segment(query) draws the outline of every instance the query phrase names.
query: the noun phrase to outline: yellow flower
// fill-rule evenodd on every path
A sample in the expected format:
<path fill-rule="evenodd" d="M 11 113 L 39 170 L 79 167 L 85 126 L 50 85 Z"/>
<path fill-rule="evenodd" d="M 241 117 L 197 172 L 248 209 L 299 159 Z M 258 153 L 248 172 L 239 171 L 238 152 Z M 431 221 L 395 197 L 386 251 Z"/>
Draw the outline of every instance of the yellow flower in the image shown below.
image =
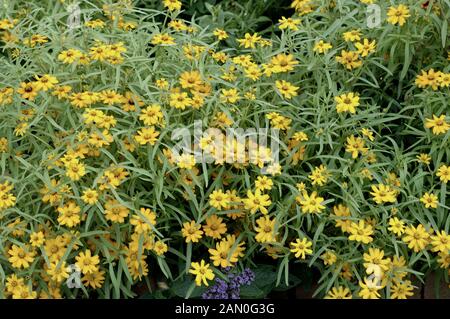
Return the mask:
<path fill-rule="evenodd" d="M 150 126 L 150 127 L 143 128 L 137 131 L 137 133 L 134 137 L 134 138 L 139 144 L 144 145 L 148 144 L 153 145 L 155 145 L 158 139 L 158 137 L 160 133 L 156 131 L 154 126 Z"/>
<path fill-rule="evenodd" d="M 414 288 L 409 280 L 405 280 L 407 281 L 394 281 L 394 283 L 391 287 L 391 298 L 394 299 L 408 299 L 406 298 L 414 295 L 413 290 Z"/>
<path fill-rule="evenodd" d="M 450 165 L 448 166 L 443 164 L 443 165 L 440 166 L 437 171 L 436 176 L 440 178 L 440 181 L 446 184 L 447 183 L 450 181 Z"/>
<path fill-rule="evenodd" d="M 192 169 L 195 167 L 196 163 L 196 161 L 194 155 L 193 155 L 185 153 L 177 157 L 176 158 L 176 162 L 178 167 L 184 169 Z"/>
<path fill-rule="evenodd" d="M 91 251 L 90 250 L 86 250 L 83 252 L 81 252 L 75 257 L 76 261 L 76 265 L 80 270 L 83 274 L 90 274 L 94 273 L 98 271 L 98 265 L 100 261 L 99 256 L 95 255 L 91 255 Z"/>
<path fill-rule="evenodd" d="M 37 232 L 34 232 L 30 234 L 30 242 L 32 247 L 38 247 L 42 246 L 45 242 L 45 237 L 43 232 L 41 231 Z"/>
<path fill-rule="evenodd" d="M 306 191 L 300 195 L 296 197 L 297 202 L 301 205 L 302 212 L 305 213 L 319 213 L 326 208 L 322 203 L 323 203 L 324 199 L 323 197 L 317 196 L 317 192 L 313 191 L 310 196 Z"/>
<path fill-rule="evenodd" d="M 361 32 L 358 28 L 358 30 L 352 30 L 344 33 L 343 36 L 344 40 L 347 42 L 361 41 L 360 40 Z"/>
<path fill-rule="evenodd" d="M 256 81 L 261 77 L 262 73 L 259 66 L 255 65 L 252 65 L 244 69 L 245 77 L 254 80 L 252 81 Z"/>
<path fill-rule="evenodd" d="M 295 66 L 299 63 L 294 57 L 292 54 L 288 54 L 280 53 L 271 59 L 270 64 L 272 67 L 272 71 L 275 73 L 281 73 L 286 72 L 293 71 Z"/>
<path fill-rule="evenodd" d="M 424 153 L 420 153 L 420 154 L 416 156 L 416 158 L 419 162 L 423 164 L 428 165 L 431 163 L 431 156 L 428 156 L 430 155 Z"/>
<path fill-rule="evenodd" d="M 268 114 L 267 113 L 266 118 L 270 120 L 272 126 L 277 129 L 284 130 L 288 130 L 292 121 L 292 119 L 290 119 L 279 114 L 275 112 L 272 112 Z"/>
<path fill-rule="evenodd" d="M 57 96 L 58 98 L 59 99 L 68 98 L 70 93 L 73 87 L 66 85 L 62 86 L 55 86 L 52 93 L 53 96 Z"/>
<path fill-rule="evenodd" d="M 14 290 L 12 295 L 12 299 L 36 299 L 37 297 L 37 293 L 36 291 L 32 291 L 32 289 L 27 286 L 23 285 L 25 286 L 21 286 Z"/>
<path fill-rule="evenodd" d="M 361 242 L 365 244 L 367 244 L 373 241 L 373 240 L 372 236 L 374 232 L 373 227 L 369 224 L 365 224 L 367 223 L 363 220 L 359 220 L 359 222 L 358 223 L 352 222 L 350 226 L 349 232 L 350 232 L 349 240 Z"/>
<path fill-rule="evenodd" d="M 168 245 L 166 244 L 162 241 L 158 241 L 154 243 L 153 251 L 159 256 L 161 256 L 165 254 L 168 250 Z"/>
<path fill-rule="evenodd" d="M 178 0 L 163 0 L 164 6 L 165 7 L 170 11 L 173 11 L 180 10 L 182 6 L 182 2 Z"/>
<path fill-rule="evenodd" d="M 324 265 L 332 265 L 337 261 L 337 257 L 335 253 L 331 251 L 327 251 L 327 252 L 321 255 L 320 258 L 324 261 Z"/>
<path fill-rule="evenodd" d="M 28 99 L 26 100 L 34 101 L 37 95 L 39 90 L 37 85 L 36 82 L 24 82 L 20 83 L 20 88 L 17 89 L 17 93 L 19 93 L 23 99 Z"/>
<path fill-rule="evenodd" d="M 435 115 L 433 115 L 432 119 L 426 119 L 425 127 L 430 129 L 431 127 L 433 135 L 445 134 L 450 129 L 450 125 L 446 121 L 446 116 L 442 115 L 438 117 Z"/>
<path fill-rule="evenodd" d="M 450 235 L 448 234 L 443 230 L 439 231 L 437 231 L 436 235 L 432 236 L 431 237 L 432 252 L 436 252 L 446 253 L 450 252 Z"/>
<path fill-rule="evenodd" d="M 276 241 L 274 231 L 276 219 L 271 220 L 268 216 L 263 216 L 256 220 L 256 222 L 257 226 L 255 226 L 255 230 L 257 233 L 255 237 L 256 241 L 261 243 L 272 242 Z"/>
<path fill-rule="evenodd" d="M 39 34 L 35 34 L 23 40 L 24 44 L 31 47 L 35 47 L 36 44 L 43 44 L 48 42 L 48 38 L 45 36 Z"/>
<path fill-rule="evenodd" d="M 14 243 L 8 251 L 9 256 L 8 260 L 14 268 L 22 268 L 26 269 L 30 267 L 31 263 L 33 263 L 35 255 L 35 252 L 34 252 L 30 250 L 26 247 L 22 247 L 18 246 Z"/>
<path fill-rule="evenodd" d="M 366 299 L 379 299 L 380 297 L 379 290 L 383 288 L 377 284 L 366 278 L 364 278 L 364 282 L 360 281 L 359 282 L 361 289 L 358 294 L 361 298 Z"/>
<path fill-rule="evenodd" d="M 171 36 L 168 34 L 157 34 L 151 39 L 151 43 L 154 45 L 167 45 L 165 46 L 171 45 L 175 45 L 175 39 Z"/>
<path fill-rule="evenodd" d="M 442 75 L 443 73 L 439 71 L 434 71 L 434 69 L 431 69 L 427 71 L 421 70 L 421 74 L 417 75 L 415 80 L 415 84 L 420 88 L 425 88 L 429 86 L 430 87 L 435 91 L 438 90 L 439 87 L 442 83 Z"/>
<path fill-rule="evenodd" d="M 273 182 L 272 179 L 271 179 L 266 176 L 258 176 L 255 182 L 255 186 L 257 190 L 263 191 L 266 190 L 270 191 L 271 190 L 273 186 Z"/>
<path fill-rule="evenodd" d="M 307 141 L 309 140 L 308 135 L 304 132 L 300 131 L 295 133 L 294 134 L 292 138 L 294 140 L 298 142 Z"/>
<path fill-rule="evenodd" d="M 192 102 L 192 100 L 187 96 L 189 95 L 185 92 L 175 92 L 170 94 L 170 103 L 169 101 L 170 106 L 179 109 L 183 110 L 187 107 L 191 106 Z"/>
<path fill-rule="evenodd" d="M 312 12 L 311 0 L 293 0 L 291 4 L 291 8 L 294 8 L 296 12 L 297 12 L 301 15 L 306 14 Z"/>
<path fill-rule="evenodd" d="M 118 104 L 122 102 L 124 98 L 121 94 L 119 94 L 113 90 L 105 90 L 101 92 L 99 97 L 103 103 L 107 104 L 108 105 Z"/>
<path fill-rule="evenodd" d="M 83 196 L 82 194 L 81 198 L 86 204 L 93 205 L 98 202 L 98 196 L 99 196 L 98 192 L 92 189 L 87 189 L 83 191 Z"/>
<path fill-rule="evenodd" d="M 204 286 L 208 286 L 208 280 L 213 280 L 215 276 L 213 272 L 209 267 L 210 267 L 210 265 L 205 263 L 203 259 L 199 262 L 192 262 L 191 265 L 189 272 L 190 273 L 196 276 L 195 278 L 195 282 L 197 286 L 201 286 L 203 282 Z"/>
<path fill-rule="evenodd" d="M 437 208 L 438 204 L 438 198 L 435 194 L 426 192 L 421 198 L 420 201 L 424 204 L 426 208 Z"/>
<path fill-rule="evenodd" d="M 184 31 L 188 29 L 187 25 L 181 20 L 177 19 L 175 20 L 173 20 L 168 24 L 169 26 L 170 27 L 177 31 Z"/>
<path fill-rule="evenodd" d="M 388 230 L 394 233 L 395 235 L 400 236 L 404 233 L 405 229 L 405 226 L 403 221 L 398 219 L 397 217 L 394 217 L 389 219 L 389 225 Z"/>
<path fill-rule="evenodd" d="M 217 61 L 223 63 L 225 63 L 227 61 L 229 57 L 226 53 L 222 52 L 216 52 L 212 54 L 212 58 Z"/>
<path fill-rule="evenodd" d="M 439 252 L 438 254 L 439 258 L 438 261 L 440 265 L 441 268 L 446 269 L 450 268 L 450 253 L 448 252 Z"/>
<path fill-rule="evenodd" d="M 362 66 L 362 62 L 359 58 L 359 53 L 356 51 L 351 51 L 341 50 L 341 55 L 336 57 L 336 61 L 339 63 L 343 64 L 348 70 L 352 70 L 361 66 Z"/>
<path fill-rule="evenodd" d="M 354 159 L 358 157 L 359 153 L 364 154 L 366 154 L 369 149 L 366 147 L 364 147 L 365 143 L 363 139 L 359 137 L 356 137 L 352 135 L 351 135 L 347 138 L 347 142 L 345 145 L 345 151 L 352 154 L 352 158 Z"/>
<path fill-rule="evenodd" d="M 140 113 L 139 119 L 144 122 L 145 125 L 155 125 L 160 124 L 163 120 L 163 114 L 161 110 L 161 106 L 158 104 L 152 104 L 152 105 L 147 107 L 147 108 L 141 110 L 141 115 Z"/>
<path fill-rule="evenodd" d="M 93 60 L 104 61 L 111 56 L 108 49 L 106 45 L 99 45 L 97 46 L 91 47 L 89 53 L 89 57 Z"/>
<path fill-rule="evenodd" d="M 358 52 L 361 56 L 361 57 L 365 57 L 369 55 L 371 53 L 375 52 L 376 46 L 376 40 L 371 41 L 371 42 L 367 39 L 363 39 L 363 43 L 359 42 L 355 43 L 355 47 L 357 48 Z"/>
<path fill-rule="evenodd" d="M 289 250 L 293 253 L 294 253 L 295 257 L 301 259 L 305 259 L 307 255 L 311 255 L 313 251 L 313 250 L 309 248 L 312 246 L 312 242 L 305 238 L 301 239 L 301 240 L 297 238 L 295 242 L 291 242 L 290 244 L 293 248 Z"/>
<path fill-rule="evenodd" d="M 319 40 L 314 46 L 313 51 L 315 52 L 322 53 L 326 53 L 331 49 L 334 47 L 330 44 L 332 43 L 324 42 L 323 40 Z"/>
<path fill-rule="evenodd" d="M 423 225 L 419 224 L 417 228 L 412 225 L 408 226 L 405 230 L 405 235 L 402 239 L 404 242 L 408 244 L 408 247 L 417 253 L 418 252 L 425 249 L 429 242 L 429 238 L 430 236 L 428 232 L 426 230 Z"/>
<path fill-rule="evenodd" d="M 17 19 L 12 20 L 7 18 L 0 20 L 0 30 L 6 30 L 14 28 L 18 21 Z"/>
<path fill-rule="evenodd" d="M 389 202 L 390 203 L 394 203 L 396 200 L 397 193 L 391 186 L 382 184 L 377 184 L 379 185 L 373 185 L 371 186 L 372 192 L 369 193 L 373 196 L 373 200 L 378 204 L 381 204 Z"/>
<path fill-rule="evenodd" d="M 277 21 L 280 23 L 279 28 L 283 30 L 285 29 L 289 29 L 293 31 L 295 31 L 299 30 L 298 27 L 301 21 L 300 19 L 292 18 L 293 17 L 287 18 L 286 19 L 283 15 L 282 18 Z"/>
<path fill-rule="evenodd" d="M 161 89 L 166 90 L 169 88 L 169 82 L 164 78 L 159 78 L 161 79 L 157 79 L 155 83 L 157 87 Z"/>
<path fill-rule="evenodd" d="M 297 89 L 298 91 L 299 87 L 295 86 L 291 83 L 284 80 L 277 80 L 275 83 L 277 88 L 281 95 L 287 99 L 291 99 L 293 97 L 297 96 Z"/>
<path fill-rule="evenodd" d="M 196 88 L 201 85 L 202 85 L 203 82 L 201 78 L 200 72 L 196 70 L 192 71 L 188 71 L 184 72 L 180 75 L 180 77 L 179 81 L 182 88 L 189 89 Z"/>
<path fill-rule="evenodd" d="M 196 243 L 202 238 L 203 232 L 201 229 L 201 225 L 195 223 L 197 222 L 193 221 L 189 221 L 191 222 L 187 222 L 183 223 L 182 234 L 182 235 L 187 243 L 191 242 Z"/>
<path fill-rule="evenodd" d="M 69 278 L 69 274 L 70 268 L 67 267 L 67 264 L 64 260 L 62 263 L 56 262 L 52 262 L 48 268 L 47 273 L 54 282 L 59 283 L 60 283 L 66 279 Z"/>
<path fill-rule="evenodd" d="M 384 257 L 384 251 L 378 248 L 369 248 L 368 252 L 363 254 L 363 258 L 364 262 L 363 264 L 366 269 L 367 274 L 370 274 L 375 273 L 380 270 L 384 272 L 388 270 L 389 268 L 390 260 L 389 258 L 383 259 Z M 379 269 L 376 268 L 379 267 Z"/>
<path fill-rule="evenodd" d="M 141 207 L 139 213 L 133 215 L 130 220 L 130 224 L 134 226 L 134 230 L 136 234 L 148 233 L 152 232 L 153 228 L 156 224 L 156 213 L 155 213 L 148 208 Z"/>
<path fill-rule="evenodd" d="M 37 90 L 40 90 L 47 91 L 55 86 L 59 81 L 54 76 L 47 74 L 44 75 L 40 77 L 39 76 L 35 76 L 36 81 L 35 83 Z"/>
<path fill-rule="evenodd" d="M 232 88 L 234 89 L 222 89 L 221 92 L 222 92 L 221 96 L 221 100 L 224 102 L 232 103 L 236 103 L 240 98 L 239 94 L 237 90 L 237 89 Z"/>
<path fill-rule="evenodd" d="M 79 159 L 75 159 L 71 161 L 70 161 L 65 164 L 66 172 L 66 176 L 68 176 L 71 180 L 76 181 L 80 180 L 83 176 L 86 174 L 85 165 L 77 160 Z"/>
<path fill-rule="evenodd" d="M 97 28 L 101 29 L 105 27 L 106 23 L 103 21 L 99 19 L 96 19 L 94 20 L 87 21 L 83 24 L 87 27 L 92 28 L 94 29 Z"/>
<path fill-rule="evenodd" d="M 236 237 L 233 235 L 229 235 L 216 244 L 215 248 L 210 248 L 208 251 L 210 255 L 210 258 L 213 262 L 214 266 L 219 266 L 223 268 L 231 267 L 238 262 L 239 257 L 243 257 L 244 255 L 243 253 L 245 249 L 244 242 L 239 242 L 236 246 Z"/>
<path fill-rule="evenodd" d="M 337 286 L 339 287 L 334 287 L 329 291 L 328 291 L 326 296 L 323 298 L 328 299 L 352 299 L 352 294 L 349 288 L 341 286 Z"/>
<path fill-rule="evenodd" d="M 371 141 L 374 141 L 375 139 L 375 137 L 373 135 L 373 131 L 371 131 L 371 130 L 367 128 L 363 128 L 361 131 L 361 133 Z"/>
<path fill-rule="evenodd" d="M 89 286 L 93 288 L 94 289 L 101 288 L 103 284 L 105 277 L 104 278 L 105 271 L 100 271 L 98 270 L 93 272 L 85 274 L 81 279 L 84 286 L 89 287 Z"/>
<path fill-rule="evenodd" d="M 217 267 L 219 266 L 223 268 L 230 267 L 232 267 L 234 263 L 235 263 L 239 260 L 235 254 L 230 254 L 231 248 L 229 244 L 226 240 L 222 240 L 216 244 L 215 248 L 210 248 L 208 251 L 210 255 L 210 258 L 213 263 L 213 265 Z"/>
<path fill-rule="evenodd" d="M 326 184 L 330 175 L 327 169 L 324 165 L 320 165 L 319 167 L 315 167 L 314 169 L 308 177 L 312 182 L 310 183 L 313 185 L 317 185 L 322 186 Z"/>
<path fill-rule="evenodd" d="M 352 221 L 343 217 L 350 217 L 351 213 L 348 207 L 342 204 L 338 204 L 333 207 L 333 209 L 334 217 L 332 214 L 332 216 L 335 221 L 336 227 L 340 227 L 343 232 L 349 232 L 351 227 Z"/>
<path fill-rule="evenodd" d="M 261 194 L 261 190 L 257 189 L 254 194 L 253 194 L 251 190 L 247 190 L 247 197 L 242 200 L 245 206 L 246 207 L 244 208 L 249 210 L 251 214 L 255 214 L 258 210 L 263 214 L 267 214 L 268 213 L 268 209 L 266 207 L 271 205 L 271 201 L 269 195 L 265 194 Z"/>
<path fill-rule="evenodd" d="M 209 202 L 211 206 L 219 210 L 221 210 L 228 207 L 230 201 L 228 195 L 221 190 L 214 190 L 209 196 Z"/>
<path fill-rule="evenodd" d="M 393 6 L 389 7 L 388 13 L 387 14 L 388 18 L 387 21 L 392 24 L 394 25 L 399 24 L 397 25 L 402 26 L 406 23 L 407 17 L 408 19 L 411 15 L 408 7 L 402 4 L 398 5 L 400 6 L 395 7 Z"/>
<path fill-rule="evenodd" d="M 213 33 L 217 38 L 219 40 L 223 40 L 228 38 L 228 35 L 226 31 L 221 29 L 215 29 Z"/>
<path fill-rule="evenodd" d="M 333 99 L 336 101 L 336 111 L 339 113 L 346 112 L 350 112 L 351 114 L 355 114 L 356 112 L 356 107 L 360 105 L 359 102 L 359 97 L 356 93 L 351 92 L 350 93 L 337 96 Z"/>
<path fill-rule="evenodd" d="M 129 213 L 129 209 L 127 207 L 120 204 L 118 200 L 112 199 L 113 200 L 108 200 L 105 205 L 105 211 L 104 209 L 106 219 L 114 223 L 123 223 L 125 222 L 125 218 L 127 217 Z"/>
<path fill-rule="evenodd" d="M 205 220 L 206 225 L 203 225 L 203 230 L 205 234 L 205 235 L 215 239 L 220 239 L 222 235 L 226 233 L 227 229 L 226 225 L 227 224 L 223 223 L 223 218 L 219 217 L 216 215 L 212 215 L 208 217 L 207 216 L 206 221 Z"/>
<path fill-rule="evenodd" d="M 17 276 L 17 275 L 13 273 L 14 274 L 9 275 L 6 277 L 6 281 L 4 287 L 6 288 L 6 292 L 11 294 L 12 293 L 16 290 L 24 286 L 24 278 L 21 278 Z"/>
<path fill-rule="evenodd" d="M 236 40 L 239 42 L 240 46 L 244 46 L 244 48 L 255 48 L 255 44 L 262 38 L 256 33 L 252 34 L 246 33 L 244 37 L 245 38 L 239 39 Z"/>
<path fill-rule="evenodd" d="M 66 226 L 70 228 L 73 227 L 77 226 L 81 221 L 80 213 L 81 209 L 74 201 L 70 201 L 63 206 L 57 208 L 57 210 L 60 214 L 57 220 L 60 225 Z"/>

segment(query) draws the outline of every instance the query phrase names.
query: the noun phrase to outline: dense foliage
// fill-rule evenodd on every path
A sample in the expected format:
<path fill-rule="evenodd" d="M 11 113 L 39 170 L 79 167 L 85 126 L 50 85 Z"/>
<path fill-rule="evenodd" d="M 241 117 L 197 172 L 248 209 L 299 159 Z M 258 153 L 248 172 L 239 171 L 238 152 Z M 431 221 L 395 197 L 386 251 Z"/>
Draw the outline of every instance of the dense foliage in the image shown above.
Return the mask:
<path fill-rule="evenodd" d="M 0 296 L 7 298 L 128 298 L 143 295 L 154 298 L 216 296 L 265 297 L 271 290 L 285 290 L 311 279 L 311 271 L 318 272 L 316 296 L 325 298 L 408 298 L 432 271 L 441 282 L 449 283 L 450 253 L 450 199 L 447 184 L 450 179 L 450 103 L 449 1 L 295 0 L 287 3 L 243 1 L 238 8 L 234 1 L 117 1 L 80 1 L 80 23 L 72 1 L 10 1 L 2 2 L 0 18 Z M 270 136 L 280 147 L 279 159 L 267 143 L 227 135 L 227 128 L 276 129 L 279 137 Z M 204 133 L 190 144 L 210 160 L 205 161 L 186 150 L 177 154 L 173 147 L 180 141 L 171 134 L 182 128 L 192 137 L 199 121 Z M 380 24 L 372 25 L 368 19 L 368 7 L 376 3 L 381 13 Z M 283 11 L 287 16 L 272 17 L 262 18 Z M 219 156 L 231 153 L 231 162 Z"/>

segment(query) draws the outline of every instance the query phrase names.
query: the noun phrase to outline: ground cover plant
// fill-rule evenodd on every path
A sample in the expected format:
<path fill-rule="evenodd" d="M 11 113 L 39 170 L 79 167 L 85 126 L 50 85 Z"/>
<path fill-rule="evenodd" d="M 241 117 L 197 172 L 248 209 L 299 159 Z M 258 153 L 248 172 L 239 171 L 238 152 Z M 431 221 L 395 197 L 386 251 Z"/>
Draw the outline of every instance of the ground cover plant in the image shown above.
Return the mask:
<path fill-rule="evenodd" d="M 257 23 L 241 26 L 224 7 L 205 5 L 211 14 L 186 14 L 192 4 L 173 0 L 147 2 L 137 1 L 0 1 L 0 297 L 5 298 L 161 298 L 261 298 L 276 290 L 285 290 L 305 282 L 311 272 L 317 273 L 315 296 L 319 298 L 409 298 L 430 273 L 448 286 L 450 263 L 449 207 L 450 153 L 449 90 L 450 84 L 449 1 L 293 0 L 282 10 L 290 14 L 276 18 L 269 27 Z M 272 129 L 268 144 L 229 135 L 227 128 Z M 183 131 L 182 138 L 194 136 L 199 123 L 203 133 L 188 143 L 197 153 L 177 152 L 180 139 L 172 133 Z M 279 146 L 279 153 L 269 146 L 273 143 Z"/>

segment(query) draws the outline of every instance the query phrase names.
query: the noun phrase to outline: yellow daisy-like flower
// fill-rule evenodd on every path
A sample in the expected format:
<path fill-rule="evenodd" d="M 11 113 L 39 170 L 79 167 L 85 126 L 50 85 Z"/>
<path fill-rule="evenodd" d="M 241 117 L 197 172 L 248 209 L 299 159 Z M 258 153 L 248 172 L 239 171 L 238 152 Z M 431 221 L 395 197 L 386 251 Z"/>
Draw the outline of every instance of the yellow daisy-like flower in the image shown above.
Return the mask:
<path fill-rule="evenodd" d="M 432 129 L 432 133 L 435 135 L 446 134 L 447 132 L 450 128 L 450 124 L 446 122 L 446 116 L 444 115 L 439 116 L 439 117 L 433 114 L 431 119 L 426 119 L 425 126 L 427 128 Z"/>
<path fill-rule="evenodd" d="M 296 197 L 297 202 L 301 205 L 302 212 L 305 213 L 310 213 L 312 214 L 319 213 L 326 208 L 323 204 L 325 198 L 318 196 L 317 191 L 313 191 L 310 196 L 306 191 L 300 195 Z"/>
<path fill-rule="evenodd" d="M 416 228 L 412 225 L 408 226 L 405 230 L 405 236 L 401 239 L 406 243 L 407 243 L 409 248 L 414 250 L 412 251 L 416 252 L 420 252 L 420 251 L 425 249 L 429 242 L 430 235 L 426 230 L 423 225 L 419 224 Z"/>
<path fill-rule="evenodd" d="M 312 246 L 312 242 L 305 238 L 302 238 L 301 240 L 297 238 L 295 241 L 290 243 L 291 247 L 293 248 L 289 250 L 293 253 L 294 253 L 295 257 L 301 259 L 305 259 L 307 255 L 311 255 L 313 251 L 313 250 L 309 248 Z"/>
<path fill-rule="evenodd" d="M 255 237 L 256 241 L 261 243 L 272 242 L 276 241 L 275 238 L 275 225 L 276 221 L 275 219 L 271 220 L 268 216 L 264 216 L 256 220 L 256 222 L 257 226 L 255 226 L 255 230 L 257 233 Z"/>
<path fill-rule="evenodd" d="M 203 259 L 199 262 L 192 262 L 191 265 L 189 272 L 190 273 L 196 276 L 195 278 L 195 282 L 197 286 L 201 286 L 203 282 L 204 286 L 208 286 L 208 280 L 213 280 L 215 276 L 213 272 L 209 267 L 210 267 L 210 265 L 205 263 Z"/>
<path fill-rule="evenodd" d="M 442 164 L 438 169 L 436 173 L 436 176 L 439 177 L 440 181 L 446 184 L 447 183 L 450 181 L 450 165 L 446 165 Z"/>
<path fill-rule="evenodd" d="M 387 14 L 388 18 L 387 21 L 392 24 L 394 25 L 399 24 L 397 25 L 402 26 L 406 23 L 407 17 L 408 19 L 411 15 L 408 7 L 402 4 L 401 4 L 396 7 L 393 6 L 389 7 L 388 13 Z"/>
<path fill-rule="evenodd" d="M 265 194 L 262 194 L 260 189 L 257 189 L 254 194 L 250 189 L 247 193 L 247 197 L 242 200 L 245 206 L 246 207 L 244 208 L 249 210 L 251 214 L 255 214 L 258 210 L 263 214 L 267 214 L 268 213 L 268 209 L 266 207 L 270 206 L 272 202 L 271 201 L 269 195 Z"/>
<path fill-rule="evenodd" d="M 194 221 L 189 221 L 191 222 L 187 222 L 183 223 L 182 234 L 182 235 L 185 239 L 186 243 L 193 242 L 193 243 L 197 243 L 202 238 L 203 232 L 201 229 L 201 225 L 198 224 Z"/>
<path fill-rule="evenodd" d="M 325 40 L 319 40 L 314 46 L 313 51 L 319 53 L 326 53 L 331 49 L 334 47 L 331 45 L 332 44 L 324 41 Z"/>
<path fill-rule="evenodd" d="M 395 203 L 396 201 L 397 193 L 391 186 L 382 184 L 378 184 L 380 185 L 373 185 L 371 186 L 372 192 L 369 193 L 373 196 L 373 200 L 378 204 L 389 203 Z"/>
<path fill-rule="evenodd" d="M 424 204 L 426 208 L 437 208 L 438 204 L 438 198 L 435 194 L 426 192 L 420 199 L 420 201 Z"/>
<path fill-rule="evenodd" d="M 290 99 L 298 95 L 297 90 L 300 88 L 296 86 L 295 86 L 291 83 L 287 81 L 283 80 L 277 80 L 275 83 L 276 87 L 282 96 L 287 99 Z"/>

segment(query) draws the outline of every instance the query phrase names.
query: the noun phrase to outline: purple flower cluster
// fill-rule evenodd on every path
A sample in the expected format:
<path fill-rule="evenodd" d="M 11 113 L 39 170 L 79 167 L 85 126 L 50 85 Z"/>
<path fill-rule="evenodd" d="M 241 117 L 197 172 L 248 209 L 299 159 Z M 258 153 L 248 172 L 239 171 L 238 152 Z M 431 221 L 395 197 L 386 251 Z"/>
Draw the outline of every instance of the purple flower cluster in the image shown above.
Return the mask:
<path fill-rule="evenodd" d="M 230 272 L 230 268 L 226 268 L 224 273 L 227 273 L 228 281 L 223 280 L 219 278 L 215 278 L 215 285 L 211 287 L 206 291 L 202 294 L 202 299 L 240 299 L 240 287 L 244 285 L 249 285 L 255 280 L 255 275 L 253 271 L 247 268 L 240 274 L 236 275 Z"/>

